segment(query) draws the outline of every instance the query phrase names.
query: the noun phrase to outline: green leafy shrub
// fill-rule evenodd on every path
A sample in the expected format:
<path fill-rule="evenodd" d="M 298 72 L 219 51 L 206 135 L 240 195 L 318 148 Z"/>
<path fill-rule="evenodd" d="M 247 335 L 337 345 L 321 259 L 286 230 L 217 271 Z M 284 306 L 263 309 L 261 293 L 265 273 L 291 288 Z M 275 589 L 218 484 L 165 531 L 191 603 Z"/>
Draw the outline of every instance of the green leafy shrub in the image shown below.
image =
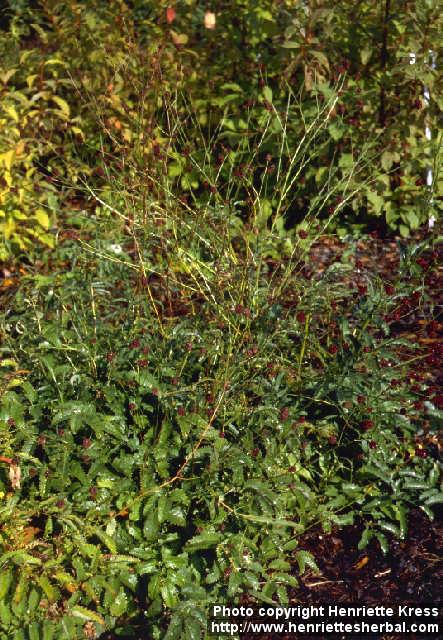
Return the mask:
<path fill-rule="evenodd" d="M 309 259 L 309 248 L 322 229 L 316 205 L 306 221 L 285 234 L 282 208 L 291 194 L 281 198 L 301 167 L 314 160 L 321 147 L 325 125 L 320 115 L 329 103 L 304 119 L 315 134 L 301 149 L 288 147 L 285 170 L 269 190 L 265 157 L 256 183 L 244 171 L 235 176 L 228 156 L 218 168 L 228 200 L 209 188 L 204 199 L 191 183 L 184 199 L 170 164 L 179 162 L 172 145 L 161 152 L 156 173 L 146 175 L 130 154 L 119 174 L 107 169 L 108 189 L 88 188 L 96 206 L 93 214 L 73 214 L 67 223 L 75 232 L 57 248 L 59 269 L 25 278 L 2 321 L 3 392 L 0 419 L 3 446 L 0 476 L 1 560 L 0 618 L 3 637 L 59 637 L 76 638 L 110 629 L 131 634 L 138 623 L 153 638 L 199 638 L 209 603 L 235 601 L 243 591 L 264 602 L 287 602 L 287 589 L 298 582 L 290 563 L 315 569 L 314 558 L 298 545 L 299 534 L 319 522 L 326 531 L 362 517 L 367 525 L 361 546 L 374 535 L 386 551 L 386 531 L 406 536 L 408 508 L 419 504 L 429 516 L 441 497 L 438 465 L 424 444 L 441 418 L 441 399 L 428 385 L 418 366 L 438 356 L 394 335 L 395 325 L 413 306 L 430 307 L 426 297 L 436 258 L 423 246 L 403 256 L 400 272 L 389 283 L 362 273 L 355 283 L 353 250 L 321 273 Z M 201 156 L 198 147 L 186 156 L 200 185 L 207 176 L 214 187 L 211 151 Z M 246 154 L 244 139 L 259 158 L 267 141 L 260 130 L 240 141 L 231 154 Z M 346 189 L 364 158 L 338 179 L 346 198 Z M 336 183 L 326 183 L 320 201 L 334 204 Z M 287 145 L 283 126 L 269 137 L 273 144 Z M 247 211 L 238 197 L 242 189 L 251 193 Z M 274 114 L 262 124 L 267 132 Z M 331 220 L 345 202 L 337 202 Z M 218 132 L 211 144 L 219 146 Z"/>
<path fill-rule="evenodd" d="M 2 236 L 0 259 L 4 260 L 15 253 L 32 257 L 34 245 L 41 243 L 53 248 L 56 240 L 58 224 L 78 196 L 78 188 L 84 179 L 100 171 L 96 164 L 97 152 L 117 151 L 139 132 L 131 131 L 131 88 L 124 85 L 126 73 L 141 82 L 148 72 L 141 73 L 135 69 L 141 62 L 131 58 L 131 45 L 127 45 L 118 20 L 120 13 L 119 4 L 94 8 L 45 1 L 38 9 L 25 9 L 21 5 L 11 22 L 9 32 L 0 33 L 0 49 L 2 53 L 0 72 L 0 88 L 2 99 L 0 114 L 0 221 Z M 152 104 L 156 104 L 155 89 L 149 94 Z M 104 145 L 102 131 L 103 127 L 109 134 Z M 146 48 L 139 54 L 146 58 L 151 50 Z M 143 122 L 148 127 L 149 114 L 145 114 Z M 107 115 L 100 121 L 103 108 Z"/>

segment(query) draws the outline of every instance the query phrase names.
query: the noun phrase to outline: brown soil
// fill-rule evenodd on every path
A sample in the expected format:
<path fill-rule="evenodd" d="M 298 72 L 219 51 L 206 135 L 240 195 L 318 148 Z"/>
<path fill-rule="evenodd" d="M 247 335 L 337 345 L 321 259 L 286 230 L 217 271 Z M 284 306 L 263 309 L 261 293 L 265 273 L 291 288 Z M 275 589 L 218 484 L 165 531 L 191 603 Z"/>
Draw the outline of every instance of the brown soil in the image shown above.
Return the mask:
<path fill-rule="evenodd" d="M 432 524 L 424 513 L 417 509 L 410 512 L 408 537 L 404 542 L 391 538 L 389 553 L 384 557 L 376 542 L 371 542 L 364 551 L 358 551 L 357 547 L 361 534 L 362 526 L 348 526 L 326 535 L 318 528 L 307 533 L 300 539 L 299 548 L 308 550 L 313 554 L 320 569 L 319 576 L 307 571 L 301 578 L 299 587 L 290 593 L 290 604 L 317 604 L 332 603 L 378 605 L 410 604 L 414 605 L 443 603 L 443 565 L 441 552 L 443 548 L 443 518 L 439 517 Z M 245 635 L 242 640 L 306 640 L 311 640 L 305 635 Z M 411 634 L 407 636 L 394 635 L 372 636 L 386 640 L 412 640 L 415 636 Z M 329 640 L 329 636 L 315 636 L 315 640 Z M 349 639 L 349 635 L 337 636 Z"/>

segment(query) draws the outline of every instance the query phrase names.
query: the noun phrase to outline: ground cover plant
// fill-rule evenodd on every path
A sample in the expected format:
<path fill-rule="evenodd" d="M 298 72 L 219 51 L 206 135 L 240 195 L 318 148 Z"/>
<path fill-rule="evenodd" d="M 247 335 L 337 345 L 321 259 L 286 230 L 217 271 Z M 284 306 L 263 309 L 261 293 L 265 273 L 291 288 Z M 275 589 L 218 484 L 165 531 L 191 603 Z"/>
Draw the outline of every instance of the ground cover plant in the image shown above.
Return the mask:
<path fill-rule="evenodd" d="M 3 271 L 1 334 L 0 475 L 0 638 L 94 638 L 108 630 L 125 637 L 204 638 L 208 604 L 237 601 L 242 596 L 265 602 L 285 601 L 305 570 L 316 571 L 315 559 L 300 540 L 313 527 L 331 528 L 362 522 L 361 550 L 372 540 L 387 554 L 391 536 L 407 537 L 409 510 L 418 507 L 431 519 L 442 498 L 436 434 L 442 415 L 442 400 L 433 371 L 441 358 L 437 302 L 441 241 L 437 224 L 415 242 L 398 241 L 398 264 L 388 275 L 363 268 L 358 235 L 345 218 L 380 185 L 378 136 L 364 144 L 349 133 L 350 151 L 336 155 L 330 127 L 347 128 L 338 108 L 349 83 L 345 69 L 329 80 L 318 73 L 299 92 L 285 77 L 277 88 L 260 68 L 254 104 L 244 106 L 240 89 L 225 85 L 229 101 L 211 93 L 214 104 L 198 104 L 187 83 L 174 88 L 169 73 L 186 70 L 181 33 L 171 30 L 177 16 L 169 8 L 159 24 L 150 18 L 148 2 L 133 8 L 150 35 L 173 40 L 161 65 L 157 39 L 147 55 L 134 45 L 144 33 L 127 33 L 126 24 L 109 29 L 113 6 L 95 11 L 87 4 L 42 3 L 32 30 L 25 9 L 16 13 L 6 39 L 16 38 L 15 56 L 25 41 L 40 77 L 27 76 L 23 67 L 3 79 L 6 113 L 17 125 L 8 130 L 24 147 L 2 154 L 6 186 L 3 196 L 10 211 L 4 256 L 15 254 Z M 315 260 L 315 249 L 341 225 L 343 250 L 328 266 Z M 431 190 L 421 190 L 423 220 L 437 213 L 438 155 Z M 83 44 L 78 75 L 61 73 L 80 29 Z M 419 341 L 400 330 L 416 319 L 426 325 L 427 337 Z M 158 54 L 153 73 L 140 74 L 141 63 Z M 23 74 L 20 87 L 5 88 L 14 76 Z M 29 239 L 38 238 L 52 250 L 39 250 Z M 23 118 L 10 106 L 15 102 L 27 110 Z M 39 99 L 43 110 L 28 109 Z M 36 81 L 42 95 L 32 98 Z M 94 46 L 93 31 L 104 47 Z"/>

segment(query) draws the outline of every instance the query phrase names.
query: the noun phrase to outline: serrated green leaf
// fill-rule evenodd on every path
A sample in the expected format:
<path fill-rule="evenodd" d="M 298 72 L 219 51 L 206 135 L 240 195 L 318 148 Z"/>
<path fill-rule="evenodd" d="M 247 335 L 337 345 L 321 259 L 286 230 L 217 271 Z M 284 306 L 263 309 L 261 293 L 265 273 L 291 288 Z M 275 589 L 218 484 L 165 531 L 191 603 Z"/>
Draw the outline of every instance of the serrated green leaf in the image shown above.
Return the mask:
<path fill-rule="evenodd" d="M 437 504 L 442 504 L 443 502 L 443 493 L 439 493 L 437 494 L 432 496 L 427 499 L 425 503 L 428 507 L 429 506 Z"/>
<path fill-rule="evenodd" d="M 0 574 L 0 600 L 5 598 L 10 588 L 13 581 L 14 575 L 12 569 L 2 569 L 2 572 Z"/>
<path fill-rule="evenodd" d="M 50 602 L 54 602 L 59 599 L 60 595 L 59 590 L 55 587 L 51 583 L 47 577 L 43 575 L 37 578 L 37 584 L 41 587 L 47 598 Z"/>
<path fill-rule="evenodd" d="M 75 605 L 70 610 L 73 616 L 84 620 L 88 620 L 96 622 L 101 625 L 105 626 L 105 620 L 96 612 L 79 605 Z"/>
<path fill-rule="evenodd" d="M 177 588 L 171 580 L 168 580 L 162 584 L 160 590 L 163 601 L 165 603 L 166 607 L 171 608 L 175 607 L 178 601 L 178 595 Z"/>
<path fill-rule="evenodd" d="M 405 505 L 396 505 L 394 508 L 399 522 L 400 530 L 400 536 L 403 540 L 406 537 L 408 528 L 407 523 L 407 511 Z"/>
<path fill-rule="evenodd" d="M 223 539 L 223 535 L 219 533 L 213 532 L 207 532 L 195 536 L 186 543 L 184 547 L 186 551 L 191 553 L 196 551 L 210 548 L 219 544 Z"/>
<path fill-rule="evenodd" d="M 122 589 L 118 594 L 111 605 L 110 610 L 111 615 L 116 617 L 120 617 L 127 610 L 128 604 L 128 599 L 126 594 Z"/>
<path fill-rule="evenodd" d="M 238 594 L 239 588 L 242 582 L 242 577 L 239 571 L 232 571 L 229 577 L 228 584 L 228 597 L 233 597 Z"/>
<path fill-rule="evenodd" d="M 400 529 L 394 523 L 386 521 L 380 521 L 376 524 L 378 524 L 378 526 L 391 533 L 397 537 L 400 537 Z"/>
<path fill-rule="evenodd" d="M 366 528 L 365 528 L 358 544 L 358 550 L 362 550 L 366 548 L 369 542 L 374 535 L 374 531 L 370 529 Z"/>
<path fill-rule="evenodd" d="M 306 572 L 306 566 L 314 571 L 314 572 L 319 573 L 320 571 L 316 563 L 315 559 L 311 553 L 305 550 L 300 550 L 296 552 L 295 556 L 299 569 L 301 575 Z"/>
<path fill-rule="evenodd" d="M 111 554 L 117 554 L 117 547 L 115 542 L 113 538 L 97 527 L 93 527 L 92 530 L 94 534 L 98 537 L 109 550 Z"/>
<path fill-rule="evenodd" d="M 387 539 L 383 534 L 379 532 L 375 532 L 375 536 L 379 542 L 382 552 L 385 556 L 388 553 L 389 549 L 389 544 Z"/>

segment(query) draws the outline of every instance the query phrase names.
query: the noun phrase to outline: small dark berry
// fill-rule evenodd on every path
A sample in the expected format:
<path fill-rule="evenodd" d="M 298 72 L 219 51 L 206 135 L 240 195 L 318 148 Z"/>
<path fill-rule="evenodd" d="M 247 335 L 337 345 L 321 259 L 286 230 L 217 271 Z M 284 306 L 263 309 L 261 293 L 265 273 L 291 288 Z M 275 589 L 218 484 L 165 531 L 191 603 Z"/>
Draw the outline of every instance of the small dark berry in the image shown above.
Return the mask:
<path fill-rule="evenodd" d="M 338 348 L 337 345 L 333 345 L 335 344 L 331 345 L 330 345 L 328 349 L 329 353 L 333 355 L 337 353 L 338 352 Z"/>
<path fill-rule="evenodd" d="M 140 341 L 137 339 L 136 339 L 132 341 L 129 346 L 130 349 L 138 349 L 140 346 Z"/>
<path fill-rule="evenodd" d="M 328 441 L 331 446 L 335 446 L 337 443 L 337 437 L 335 435 L 331 435 L 328 439 Z"/>
<path fill-rule="evenodd" d="M 302 229 L 298 231 L 298 234 L 301 239 L 304 239 L 308 238 L 308 232 Z"/>
<path fill-rule="evenodd" d="M 84 449 L 88 449 L 91 445 L 92 444 L 91 439 L 87 438 L 83 438 L 82 442 L 82 446 Z"/>
<path fill-rule="evenodd" d="M 416 262 L 419 265 L 425 270 L 429 268 L 429 263 L 425 258 L 419 257 Z"/>
<path fill-rule="evenodd" d="M 95 499 L 97 494 L 97 487 L 94 486 L 89 489 L 89 493 L 92 498 Z"/>
<path fill-rule="evenodd" d="M 393 295 L 395 291 L 395 290 L 394 286 L 390 284 L 386 284 L 384 287 L 385 291 L 387 295 Z"/>
<path fill-rule="evenodd" d="M 302 311 L 298 311 L 296 315 L 296 320 L 300 323 L 304 323 L 306 319 L 306 314 Z"/>
<path fill-rule="evenodd" d="M 282 422 L 286 421 L 288 419 L 289 415 L 289 409 L 286 407 L 285 407 L 281 409 L 279 417 Z"/>
<path fill-rule="evenodd" d="M 180 406 L 179 408 L 178 406 L 177 412 L 179 416 L 183 417 L 185 414 L 186 413 L 184 407 Z"/>
<path fill-rule="evenodd" d="M 135 403 L 131 402 L 128 405 L 129 410 L 131 411 L 135 411 L 136 409 L 137 408 Z"/>
<path fill-rule="evenodd" d="M 371 449 L 375 449 L 377 448 L 377 444 L 376 441 L 372 440 L 371 442 L 370 440 L 369 446 Z"/>
<path fill-rule="evenodd" d="M 373 421 L 369 420 L 364 420 L 361 424 L 361 428 L 365 431 L 372 429 L 374 425 Z"/>
<path fill-rule="evenodd" d="M 439 395 L 435 395 L 432 399 L 432 401 L 436 408 L 440 410 L 443 409 L 443 395 L 441 394 L 437 394 Z"/>

